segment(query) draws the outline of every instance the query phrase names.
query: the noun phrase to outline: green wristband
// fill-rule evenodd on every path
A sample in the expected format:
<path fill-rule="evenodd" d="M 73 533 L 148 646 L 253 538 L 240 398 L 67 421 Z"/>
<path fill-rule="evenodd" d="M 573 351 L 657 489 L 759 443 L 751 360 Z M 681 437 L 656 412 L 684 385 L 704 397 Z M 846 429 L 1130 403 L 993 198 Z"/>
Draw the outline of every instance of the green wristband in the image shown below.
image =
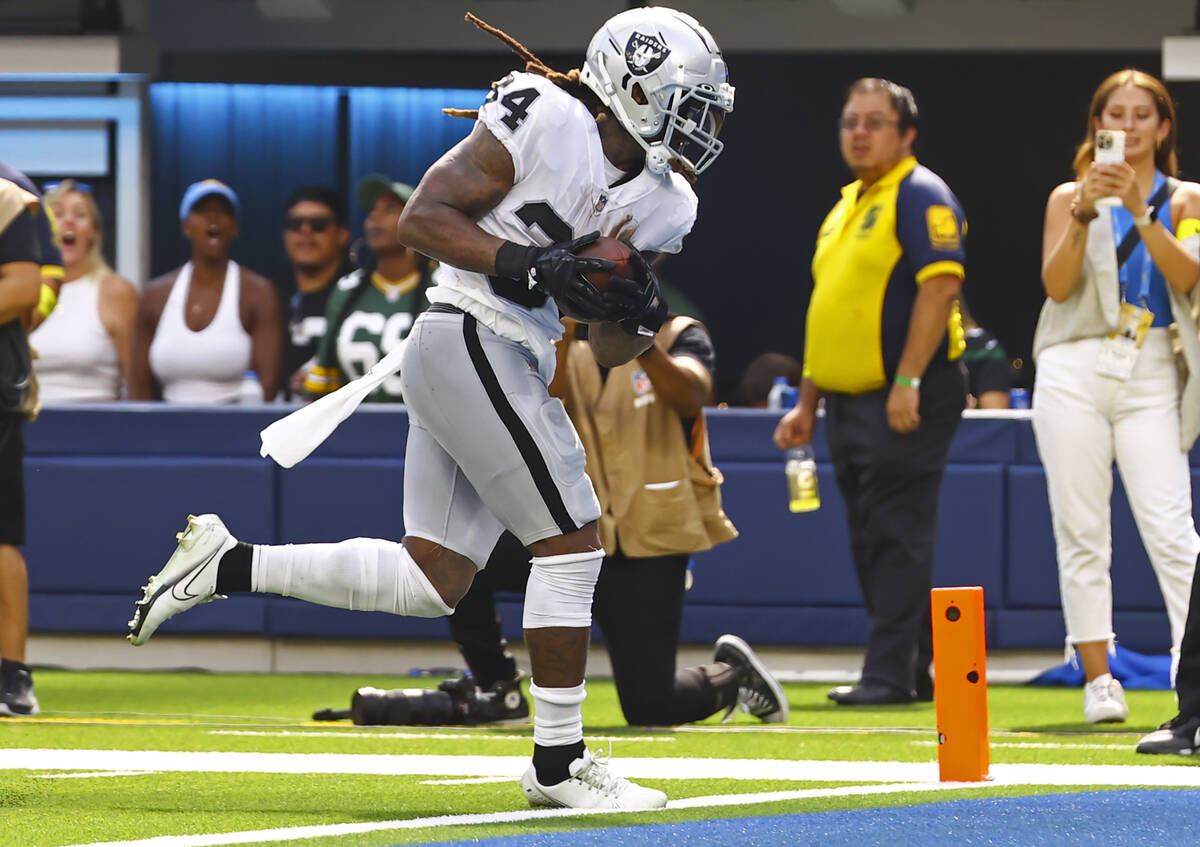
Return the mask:
<path fill-rule="evenodd" d="M 918 377 L 914 377 L 910 378 L 897 374 L 894 379 L 894 383 L 899 386 L 908 387 L 916 389 L 920 389 L 921 379 Z"/>

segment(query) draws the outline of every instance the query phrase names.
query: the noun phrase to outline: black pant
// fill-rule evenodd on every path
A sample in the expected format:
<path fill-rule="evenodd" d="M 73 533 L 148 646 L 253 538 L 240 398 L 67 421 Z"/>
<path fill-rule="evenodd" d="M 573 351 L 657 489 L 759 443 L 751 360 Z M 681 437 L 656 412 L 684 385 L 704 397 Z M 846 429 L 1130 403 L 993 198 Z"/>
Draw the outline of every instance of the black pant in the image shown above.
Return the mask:
<path fill-rule="evenodd" d="M 861 682 L 888 685 L 905 692 L 915 689 L 917 672 L 926 672 L 932 657 L 930 598 L 939 492 L 951 443 L 965 404 L 965 383 L 958 367 L 934 366 L 923 377 L 920 404 L 921 423 L 914 432 L 902 436 L 889 428 L 886 413 L 887 388 L 858 395 L 826 393 L 826 429 L 838 486 L 846 505 L 853 559 L 870 621 L 869 637 Z"/>
<path fill-rule="evenodd" d="M 601 629 L 610 658 L 621 707 L 627 722 L 633 725 L 674 725 L 700 720 L 737 701 L 738 676 L 729 665 L 720 662 L 676 671 L 688 553 L 652 558 L 628 558 L 618 551 L 605 558 L 594 594 L 593 617 Z M 528 552 L 513 535 L 506 532 L 449 620 L 451 636 L 459 644 L 469 668 L 481 687 L 487 688 L 495 681 L 513 679 L 517 668 L 503 638 L 493 596 L 497 590 L 523 592 L 530 568 Z"/>
<path fill-rule="evenodd" d="M 1179 663 L 1177 671 L 1176 684 L 1180 714 L 1189 717 L 1200 717 L 1200 577 L 1198 573 L 1193 580 L 1185 629 L 1181 642 Z M 1200 572 L 1200 556 L 1196 568 Z"/>

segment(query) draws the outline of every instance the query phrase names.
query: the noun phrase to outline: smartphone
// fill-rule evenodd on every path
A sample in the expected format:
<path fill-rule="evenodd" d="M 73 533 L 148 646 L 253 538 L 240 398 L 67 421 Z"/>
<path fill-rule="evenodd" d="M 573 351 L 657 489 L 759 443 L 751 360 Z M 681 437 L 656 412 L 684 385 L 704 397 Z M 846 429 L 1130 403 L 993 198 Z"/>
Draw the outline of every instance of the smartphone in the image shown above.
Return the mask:
<path fill-rule="evenodd" d="M 1120 130 L 1096 130 L 1094 144 L 1095 150 L 1094 157 L 1095 161 L 1102 164 L 1113 164 L 1123 162 L 1125 158 L 1125 132 Z"/>
<path fill-rule="evenodd" d="M 1120 130 L 1096 130 L 1094 144 L 1094 160 L 1101 164 L 1113 164 L 1125 162 L 1125 132 Z M 1114 196 L 1097 198 L 1096 205 L 1113 207 L 1121 205 L 1121 198 Z"/>

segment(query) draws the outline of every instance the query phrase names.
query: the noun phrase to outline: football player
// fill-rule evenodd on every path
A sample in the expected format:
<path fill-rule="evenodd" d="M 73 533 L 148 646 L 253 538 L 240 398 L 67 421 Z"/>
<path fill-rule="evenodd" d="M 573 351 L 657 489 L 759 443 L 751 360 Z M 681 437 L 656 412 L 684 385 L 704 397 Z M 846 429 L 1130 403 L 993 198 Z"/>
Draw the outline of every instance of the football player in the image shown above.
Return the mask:
<path fill-rule="evenodd" d="M 599 504 L 585 470 L 585 454 L 560 402 L 548 396 L 563 313 L 592 324 L 609 360 L 644 352 L 667 311 L 644 252 L 676 252 L 695 219 L 697 200 L 689 184 L 722 152 L 717 135 L 734 99 L 724 60 L 712 36 L 693 17 L 667 8 L 631 9 L 608 20 L 592 38 L 582 68 L 563 75 L 545 66 L 515 40 L 481 23 L 527 60 L 526 70 L 495 83 L 470 135 L 430 168 L 405 207 L 399 226 L 403 243 L 441 263 L 428 297 L 433 303 L 411 330 L 401 362 L 402 391 L 410 414 L 406 452 L 403 542 L 356 538 L 336 544 L 253 546 L 237 542 L 214 514 L 190 519 L 174 556 L 147 586 L 131 623 L 130 640 L 143 644 L 166 618 L 199 602 L 237 590 L 279 593 L 327 605 L 430 617 L 448 614 L 467 590 L 506 527 L 533 553 L 522 622 L 531 661 L 535 711 L 533 760 L 520 783 L 531 805 L 636 809 L 663 807 L 666 794 L 619 778 L 584 747 L 581 710 L 593 591 L 604 554 L 597 532 Z M 602 231 L 631 239 L 636 280 L 613 279 L 601 294 L 581 274 L 614 268 L 611 262 L 575 255 Z"/>

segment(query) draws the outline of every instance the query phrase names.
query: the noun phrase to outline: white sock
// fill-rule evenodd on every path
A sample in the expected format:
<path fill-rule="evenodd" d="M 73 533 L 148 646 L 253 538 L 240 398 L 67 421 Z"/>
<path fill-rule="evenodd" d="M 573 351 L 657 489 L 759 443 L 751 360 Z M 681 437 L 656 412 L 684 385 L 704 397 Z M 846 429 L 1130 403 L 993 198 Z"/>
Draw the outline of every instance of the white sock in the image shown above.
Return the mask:
<path fill-rule="evenodd" d="M 582 703 L 587 696 L 584 683 L 568 688 L 543 688 L 531 682 L 530 693 L 535 705 L 534 722 L 534 743 L 541 746 L 563 746 L 581 742 L 583 738 Z"/>
<path fill-rule="evenodd" d="M 394 614 L 424 617 L 440 617 L 453 612 L 402 544 L 376 539 L 356 538 L 334 544 L 254 545 L 251 572 L 251 587 L 254 592 L 280 594 L 323 605 L 353 610 L 382 611 Z"/>

